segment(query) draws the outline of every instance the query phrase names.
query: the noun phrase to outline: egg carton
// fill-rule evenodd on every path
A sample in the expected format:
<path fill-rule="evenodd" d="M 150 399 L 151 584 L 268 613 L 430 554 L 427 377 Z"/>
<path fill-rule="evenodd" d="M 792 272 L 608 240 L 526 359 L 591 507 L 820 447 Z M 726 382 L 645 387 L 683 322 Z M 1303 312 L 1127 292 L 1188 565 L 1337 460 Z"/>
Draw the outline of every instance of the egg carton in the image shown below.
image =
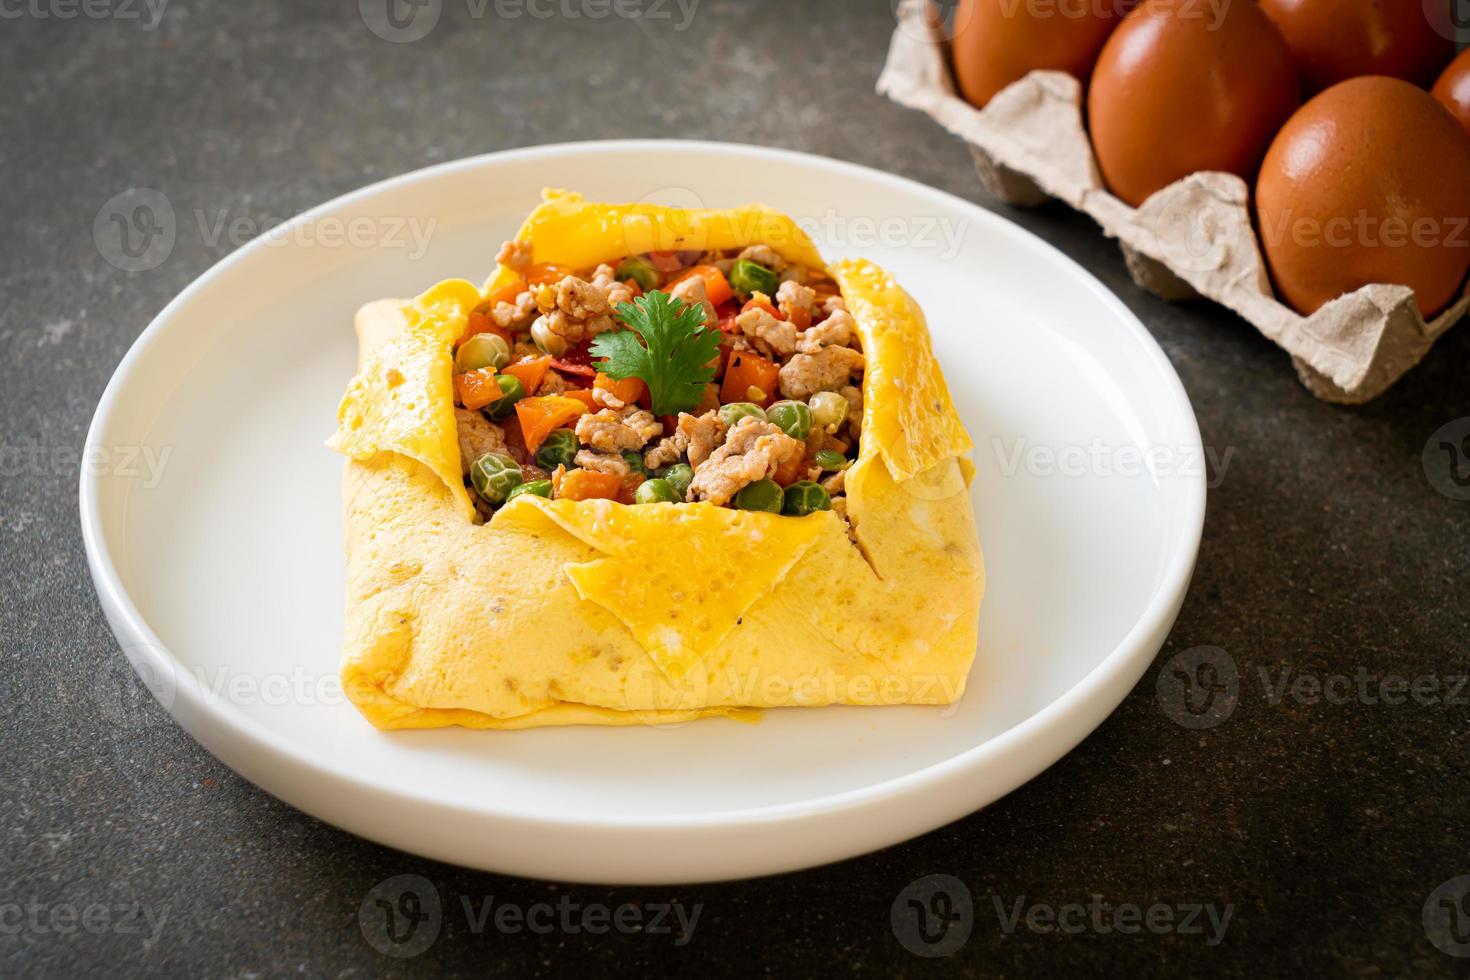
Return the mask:
<path fill-rule="evenodd" d="M 1169 301 L 1206 297 L 1236 312 L 1290 354 L 1302 383 L 1319 398 L 1335 403 L 1360 404 L 1376 398 L 1423 358 L 1434 342 L 1470 308 L 1470 291 L 1427 324 L 1421 316 L 1411 288 L 1374 283 L 1330 302 L 1308 317 L 1276 300 L 1250 214 L 1250 187 L 1233 173 L 1197 172 L 1157 192 L 1135 209 L 1106 190 L 1083 123 L 1083 88 L 1076 78 L 1063 72 L 1035 71 L 997 94 L 984 109 L 976 109 L 955 92 L 939 28 L 927 17 L 927 0 L 902 0 L 896 9 L 898 21 L 877 90 L 901 105 L 922 111 L 970 146 L 981 180 L 991 193 L 1009 205 L 1034 206 L 1054 197 L 1091 216 L 1121 247 L 1135 283 Z"/>

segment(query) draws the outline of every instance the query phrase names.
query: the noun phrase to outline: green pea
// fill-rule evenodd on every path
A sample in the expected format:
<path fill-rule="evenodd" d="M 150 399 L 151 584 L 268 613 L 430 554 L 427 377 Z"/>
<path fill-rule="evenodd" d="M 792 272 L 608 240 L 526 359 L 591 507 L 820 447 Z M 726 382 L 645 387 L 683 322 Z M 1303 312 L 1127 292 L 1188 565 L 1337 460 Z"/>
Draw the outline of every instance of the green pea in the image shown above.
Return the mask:
<path fill-rule="evenodd" d="M 655 289 L 659 284 L 659 274 L 647 260 L 637 257 L 627 257 L 620 262 L 615 271 L 615 276 L 619 281 L 634 280 L 644 292 Z"/>
<path fill-rule="evenodd" d="M 502 397 L 484 409 L 492 419 L 500 419 L 508 416 L 517 402 L 526 396 L 526 392 L 520 380 L 510 375 L 497 375 L 496 380 L 502 392 Z"/>
<path fill-rule="evenodd" d="M 766 412 L 768 419 L 789 436 L 798 440 L 806 440 L 812 429 L 813 419 L 811 410 L 805 402 L 787 400 L 774 403 Z"/>
<path fill-rule="evenodd" d="M 536 452 L 536 462 L 543 468 L 553 470 L 559 465 L 571 467 L 579 447 L 579 442 L 573 430 L 562 428 L 554 430 L 548 434 Z"/>
<path fill-rule="evenodd" d="M 648 504 L 666 502 L 679 502 L 682 498 L 671 484 L 667 480 L 655 478 L 644 482 L 640 485 L 635 493 L 635 503 L 640 504 Z"/>
<path fill-rule="evenodd" d="M 813 394 L 808 402 L 813 418 L 814 424 L 830 432 L 847 421 L 851 407 L 847 399 L 837 392 L 824 391 Z"/>
<path fill-rule="evenodd" d="M 643 460 L 643 455 L 637 451 L 629 450 L 624 450 L 621 454 L 632 472 L 646 477 L 650 475 L 648 470 L 645 466 Z"/>
<path fill-rule="evenodd" d="M 692 467 L 685 463 L 676 463 L 664 469 L 660 474 L 660 478 L 671 486 L 677 493 L 680 500 L 686 499 L 689 487 L 692 482 L 694 474 Z"/>
<path fill-rule="evenodd" d="M 462 373 L 487 367 L 493 367 L 498 370 L 506 366 L 510 360 L 510 347 L 504 339 L 496 334 L 486 332 L 476 334 L 465 340 L 456 351 L 454 361 L 456 373 Z"/>
<path fill-rule="evenodd" d="M 814 454 L 814 460 L 821 469 L 829 471 L 839 471 L 845 469 L 850 462 L 843 454 L 833 450 L 820 450 Z"/>
<path fill-rule="evenodd" d="M 492 452 L 480 456 L 471 467 L 471 480 L 476 491 L 485 501 L 493 506 L 502 504 L 514 488 L 522 483 L 523 475 L 519 465 L 508 455 Z"/>
<path fill-rule="evenodd" d="M 767 421 L 767 414 L 757 405 L 750 402 L 736 402 L 721 406 L 719 410 L 719 416 L 722 422 L 728 427 L 734 427 L 740 419 L 748 416 L 757 418 L 762 421 Z"/>
<path fill-rule="evenodd" d="M 798 481 L 785 489 L 782 513 L 793 516 L 805 516 L 812 513 L 831 509 L 831 500 L 826 490 L 817 483 L 810 481 Z"/>
<path fill-rule="evenodd" d="M 737 493 L 734 499 L 734 505 L 737 509 L 775 513 L 782 513 L 784 501 L 783 491 L 779 485 L 770 479 L 762 479 L 746 486 Z"/>
<path fill-rule="evenodd" d="M 733 265 L 727 278 L 732 289 L 743 301 L 748 300 L 756 292 L 765 293 L 768 297 L 774 296 L 778 288 L 778 280 L 775 272 L 764 266 L 749 260 L 738 260 Z"/>
<path fill-rule="evenodd" d="M 519 484 L 510 491 L 506 498 L 506 503 L 520 496 L 527 495 L 532 495 L 550 499 L 552 495 L 552 483 L 548 478 Z"/>

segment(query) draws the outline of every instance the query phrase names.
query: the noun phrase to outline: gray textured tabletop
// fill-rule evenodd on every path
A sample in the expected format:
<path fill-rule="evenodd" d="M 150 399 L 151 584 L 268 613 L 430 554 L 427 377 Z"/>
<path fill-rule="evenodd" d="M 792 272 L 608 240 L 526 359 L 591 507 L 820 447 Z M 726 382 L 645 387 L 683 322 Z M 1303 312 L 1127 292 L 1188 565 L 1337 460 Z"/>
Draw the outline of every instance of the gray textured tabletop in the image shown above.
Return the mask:
<path fill-rule="evenodd" d="M 1062 207 L 1016 212 L 985 199 L 964 146 L 872 92 L 893 20 L 887 3 L 627 0 L 644 19 L 569 17 L 597 2 L 444 3 L 438 27 L 418 43 L 386 43 L 367 28 L 355 1 L 31 0 L 0 5 L 0 133 L 4 366 L 0 394 L 6 426 L 0 512 L 0 629 L 5 752 L 0 771 L 0 974 L 336 975 L 653 973 L 747 976 L 791 971 L 912 976 L 938 969 L 970 974 L 1465 975 L 1470 956 L 1470 690 L 1470 503 L 1435 488 L 1453 485 L 1448 456 L 1424 451 L 1437 429 L 1470 415 L 1470 327 L 1460 326 L 1382 400 L 1354 410 L 1318 403 L 1299 386 L 1286 356 L 1239 320 L 1206 305 L 1169 305 L 1135 288 L 1114 245 Z M 236 246 L 183 234 L 160 267 L 129 275 L 103 260 L 91 229 L 103 202 L 131 186 L 157 187 L 180 209 L 285 216 L 379 179 L 461 156 L 540 143 L 621 136 L 701 138 L 786 146 L 872 165 L 975 199 L 1061 247 L 1120 295 L 1160 341 L 1191 395 L 1207 445 L 1234 455 L 1211 495 L 1197 574 L 1173 636 L 1138 688 L 1090 738 L 1041 777 L 983 812 L 881 853 L 789 876 L 712 886 L 640 889 L 567 886 L 474 873 L 396 853 L 325 826 L 263 793 L 216 761 L 150 701 L 134 724 L 119 727 L 99 699 L 126 671 L 87 575 L 76 504 L 78 454 L 101 391 L 130 344 L 170 298 Z M 491 898 L 526 909 L 672 903 L 701 912 L 694 929 L 593 934 L 575 925 L 546 933 L 480 928 L 462 912 Z M 358 910 L 376 884 L 405 873 L 427 878 L 446 909 L 438 939 L 414 958 L 387 959 L 364 930 Z M 936 874 L 956 877 L 973 898 L 970 939 L 950 958 L 921 960 L 890 924 L 890 907 L 912 881 Z M 1177 725 L 1155 687 L 1169 658 L 1201 646 L 1222 648 L 1239 671 L 1238 701 L 1226 722 L 1200 731 Z M 1419 682 L 1415 696 L 1381 697 L 1389 677 Z M 1167 908 L 1172 926 L 1138 928 L 1155 904 Z"/>

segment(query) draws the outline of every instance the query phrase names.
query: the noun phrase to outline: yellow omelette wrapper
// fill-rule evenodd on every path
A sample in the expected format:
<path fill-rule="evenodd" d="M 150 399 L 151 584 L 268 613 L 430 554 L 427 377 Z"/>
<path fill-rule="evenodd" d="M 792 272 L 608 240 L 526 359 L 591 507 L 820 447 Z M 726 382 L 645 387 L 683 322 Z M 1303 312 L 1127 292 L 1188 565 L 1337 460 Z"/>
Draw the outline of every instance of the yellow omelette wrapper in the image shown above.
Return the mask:
<path fill-rule="evenodd" d="M 463 281 L 444 282 L 412 301 L 372 303 L 357 316 L 362 364 L 342 403 L 334 446 L 348 455 L 345 481 L 348 587 L 342 678 L 348 695 L 371 722 L 385 728 L 445 726 L 510 729 L 560 724 L 659 724 L 778 706 L 949 704 L 961 696 L 973 657 L 984 573 L 969 500 L 969 440 L 955 412 L 916 303 L 882 270 L 867 262 L 842 262 L 830 270 L 853 314 L 867 361 L 860 454 L 846 476 L 848 526 L 834 511 L 797 518 L 696 504 L 627 505 L 521 496 L 478 525 L 462 482 L 451 387 L 452 347 L 481 294 Z M 585 203 L 578 195 L 551 191 L 520 231 L 537 260 L 580 269 L 642 251 L 771 245 L 792 262 L 824 267 L 815 249 L 792 219 L 762 207 L 701 211 Z M 503 267 L 488 281 L 487 293 L 518 276 Z"/>

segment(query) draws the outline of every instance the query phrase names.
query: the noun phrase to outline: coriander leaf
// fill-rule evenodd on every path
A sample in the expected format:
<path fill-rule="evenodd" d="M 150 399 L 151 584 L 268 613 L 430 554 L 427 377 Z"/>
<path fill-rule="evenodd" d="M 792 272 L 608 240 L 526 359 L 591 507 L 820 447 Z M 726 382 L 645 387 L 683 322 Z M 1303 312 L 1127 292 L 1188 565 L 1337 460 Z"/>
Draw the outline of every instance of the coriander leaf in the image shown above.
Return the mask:
<path fill-rule="evenodd" d="M 636 377 L 648 384 L 654 415 L 670 415 L 695 409 L 702 399 L 704 386 L 714 379 L 714 369 L 706 365 L 719 353 L 720 331 L 705 327 L 704 307 L 687 304 L 662 292 L 653 290 L 629 303 L 618 305 L 616 313 L 629 329 L 604 332 L 596 337 L 589 348 L 592 356 L 605 359 L 599 369 L 616 380 Z"/>

